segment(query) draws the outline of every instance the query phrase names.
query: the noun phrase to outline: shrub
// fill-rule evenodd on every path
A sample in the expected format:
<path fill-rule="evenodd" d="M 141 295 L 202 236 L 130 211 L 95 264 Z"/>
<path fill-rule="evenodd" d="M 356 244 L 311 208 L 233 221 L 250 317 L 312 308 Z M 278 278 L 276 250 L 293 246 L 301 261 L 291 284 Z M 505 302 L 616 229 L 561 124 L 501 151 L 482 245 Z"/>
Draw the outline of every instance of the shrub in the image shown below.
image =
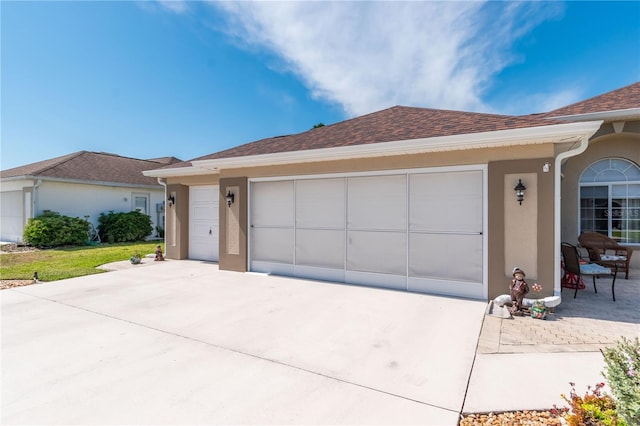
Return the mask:
<path fill-rule="evenodd" d="M 111 210 L 108 214 L 100 213 L 98 230 L 102 241 L 105 241 L 109 243 L 143 241 L 146 237 L 150 235 L 153 229 L 151 223 L 151 217 L 137 211 L 115 213 Z"/>
<path fill-rule="evenodd" d="M 623 419 L 630 425 L 640 425 L 640 341 L 637 337 L 632 341 L 623 337 L 621 341 L 618 341 L 616 347 L 606 349 L 602 351 L 606 365 L 603 375 L 607 380 L 610 386 L 616 402 L 618 412 Z"/>
<path fill-rule="evenodd" d="M 565 395 L 560 395 L 570 406 L 559 410 L 555 405 L 552 412 L 556 413 L 560 411 L 565 413 L 565 418 L 569 426 L 593 425 L 614 426 L 627 426 L 626 422 L 618 416 L 616 409 L 616 404 L 610 396 L 602 394 L 601 389 L 605 383 L 598 383 L 592 391 L 590 385 L 582 398 L 575 392 L 575 383 L 570 383 L 571 387 L 571 391 L 569 397 Z"/>
<path fill-rule="evenodd" d="M 89 222 L 83 219 L 64 216 L 57 212 L 45 210 L 43 214 L 34 218 L 29 219 L 23 233 L 23 239 L 28 244 L 37 247 L 51 247 L 67 245 L 82 245 L 86 243 L 89 226 Z"/>

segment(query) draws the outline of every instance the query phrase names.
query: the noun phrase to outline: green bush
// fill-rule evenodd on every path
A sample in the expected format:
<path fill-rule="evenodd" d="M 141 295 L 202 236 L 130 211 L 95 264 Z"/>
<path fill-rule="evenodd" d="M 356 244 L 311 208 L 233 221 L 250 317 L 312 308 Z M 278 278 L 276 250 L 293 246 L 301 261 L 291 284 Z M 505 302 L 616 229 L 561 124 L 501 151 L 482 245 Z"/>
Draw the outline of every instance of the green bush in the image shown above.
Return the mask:
<path fill-rule="evenodd" d="M 150 217 L 137 211 L 115 213 L 111 210 L 108 214 L 100 213 L 98 230 L 102 241 L 110 243 L 121 242 L 126 242 L 143 241 L 153 230 Z"/>
<path fill-rule="evenodd" d="M 605 371 L 602 373 L 608 382 L 617 405 L 617 410 L 621 417 L 630 425 L 640 425 L 640 341 L 637 337 L 632 341 L 623 337 L 622 340 L 617 342 L 617 346 L 613 348 L 609 348 L 602 351 L 606 364 Z"/>
<path fill-rule="evenodd" d="M 83 219 L 64 216 L 57 212 L 45 210 L 43 214 L 34 218 L 29 219 L 23 233 L 23 238 L 26 243 L 32 246 L 39 247 L 53 247 L 67 245 L 82 245 L 86 243 L 89 226 L 89 222 Z"/>

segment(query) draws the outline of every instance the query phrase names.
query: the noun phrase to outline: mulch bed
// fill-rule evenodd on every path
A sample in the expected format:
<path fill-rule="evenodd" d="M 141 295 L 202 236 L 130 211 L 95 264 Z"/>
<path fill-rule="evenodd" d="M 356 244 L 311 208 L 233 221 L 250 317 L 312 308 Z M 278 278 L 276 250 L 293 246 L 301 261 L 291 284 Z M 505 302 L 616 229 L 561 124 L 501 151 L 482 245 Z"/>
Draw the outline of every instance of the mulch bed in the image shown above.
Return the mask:
<path fill-rule="evenodd" d="M 32 279 L 30 280 L 1 280 L 0 285 L 0 290 L 3 290 L 18 287 L 30 285 L 34 284 L 36 282 Z"/>

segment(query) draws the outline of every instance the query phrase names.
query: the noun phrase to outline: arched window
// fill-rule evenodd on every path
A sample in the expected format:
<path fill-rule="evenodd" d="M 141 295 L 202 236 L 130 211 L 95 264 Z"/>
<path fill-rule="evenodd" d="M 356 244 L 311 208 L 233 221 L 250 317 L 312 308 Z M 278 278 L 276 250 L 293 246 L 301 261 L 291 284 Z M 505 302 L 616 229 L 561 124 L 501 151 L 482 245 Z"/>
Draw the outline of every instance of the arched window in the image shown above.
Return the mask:
<path fill-rule="evenodd" d="M 580 178 L 580 232 L 591 231 L 602 233 L 622 243 L 629 244 L 640 244 L 640 167 L 628 160 L 616 158 L 611 158 L 597 161 L 585 169 Z"/>

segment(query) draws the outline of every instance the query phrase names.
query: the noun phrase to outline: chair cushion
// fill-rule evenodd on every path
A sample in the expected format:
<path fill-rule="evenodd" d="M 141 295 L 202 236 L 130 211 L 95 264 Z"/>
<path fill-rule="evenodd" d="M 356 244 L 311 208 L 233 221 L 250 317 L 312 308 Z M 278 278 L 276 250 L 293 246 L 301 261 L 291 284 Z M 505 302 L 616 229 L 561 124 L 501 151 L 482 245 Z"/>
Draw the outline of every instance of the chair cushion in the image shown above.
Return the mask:
<path fill-rule="evenodd" d="M 590 263 L 588 264 L 581 264 L 580 267 L 581 274 L 590 275 L 606 274 L 610 275 L 612 274 L 611 269 L 602 266 L 594 263 Z"/>

